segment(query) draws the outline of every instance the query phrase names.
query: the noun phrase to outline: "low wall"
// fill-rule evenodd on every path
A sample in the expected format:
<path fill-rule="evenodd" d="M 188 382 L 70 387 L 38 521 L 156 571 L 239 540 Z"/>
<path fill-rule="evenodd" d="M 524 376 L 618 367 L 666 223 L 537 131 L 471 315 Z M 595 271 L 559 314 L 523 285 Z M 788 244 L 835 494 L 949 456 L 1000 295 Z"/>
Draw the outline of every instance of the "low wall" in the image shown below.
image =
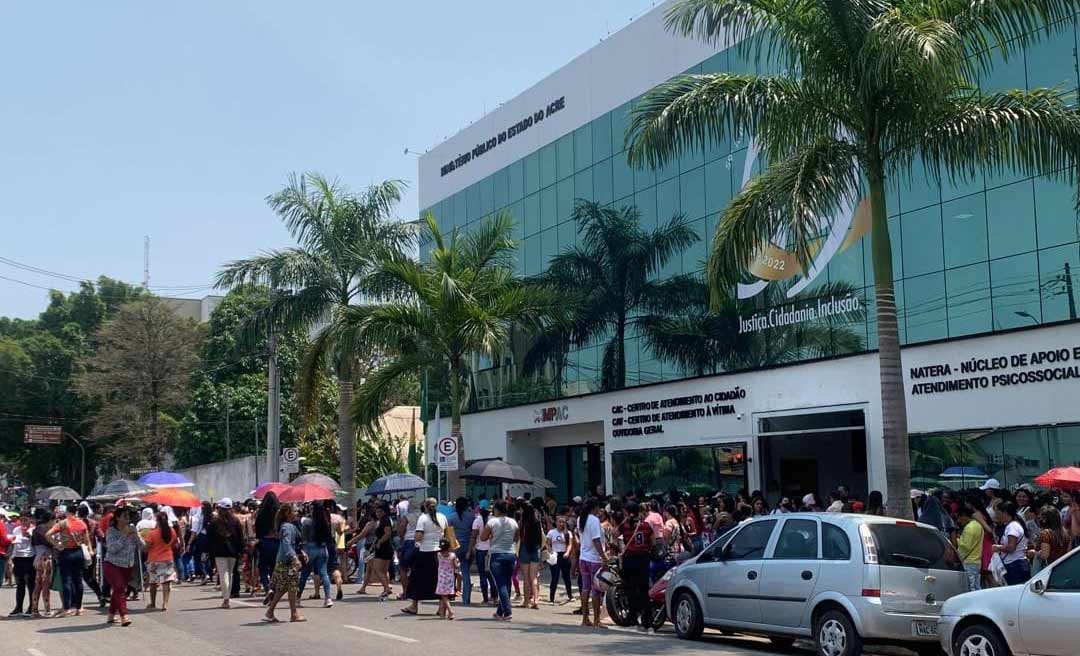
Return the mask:
<path fill-rule="evenodd" d="M 246 457 L 178 470 L 196 484 L 191 491 L 201 499 L 215 500 L 228 497 L 234 500 L 241 500 L 248 498 L 257 485 L 270 479 L 267 475 L 267 460 L 265 456 L 246 456 Z"/>

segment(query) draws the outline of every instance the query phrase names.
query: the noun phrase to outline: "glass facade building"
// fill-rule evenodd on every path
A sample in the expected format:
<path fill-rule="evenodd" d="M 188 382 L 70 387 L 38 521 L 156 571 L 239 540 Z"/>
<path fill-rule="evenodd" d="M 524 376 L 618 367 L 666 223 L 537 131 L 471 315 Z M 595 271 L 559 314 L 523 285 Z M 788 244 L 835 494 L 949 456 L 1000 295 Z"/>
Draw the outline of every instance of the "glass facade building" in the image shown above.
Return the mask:
<path fill-rule="evenodd" d="M 972 180 L 937 179 L 920 166 L 888 182 L 887 197 L 901 341 L 906 346 L 986 335 L 1076 320 L 1080 278 L 1080 229 L 1072 186 L 1047 176 L 1031 178 L 1018 173 L 979 174 Z M 761 172 L 764 162 L 753 160 L 752 135 L 736 135 L 684 156 L 660 170 L 630 168 L 623 141 L 635 97 L 427 207 L 444 233 L 468 231 L 499 212 L 508 212 L 516 221 L 517 273 L 529 277 L 545 271 L 554 255 L 581 244 L 572 211 L 578 198 L 616 207 L 636 205 L 648 230 L 679 214 L 689 220 L 700 240 L 670 263 L 662 275 L 702 274 L 719 215 L 746 181 L 746 173 Z M 918 436 L 912 439 L 913 457 L 940 473 L 939 458 L 980 467 L 1019 481 L 1044 464 L 1080 460 L 1073 429 L 1033 429 Z M 571 349 L 560 383 L 520 375 L 521 350 L 512 348 L 498 363 L 476 356 L 467 411 L 477 412 L 599 392 L 604 340 Z M 818 319 L 836 339 L 812 349 L 783 349 L 784 355 L 759 363 L 771 366 L 872 351 L 877 347 L 870 237 L 867 233 L 833 255 L 825 271 L 797 296 L 808 300 L 830 282 L 850 290 L 863 310 L 842 321 Z M 978 82 L 984 92 L 1054 86 L 1063 94 L 1075 95 L 1078 85 L 1076 20 L 1069 20 L 1018 56 L 1002 61 Z M 627 453 L 617 464 L 617 478 L 640 476 L 642 471 L 675 478 L 700 467 L 712 487 L 730 485 L 739 475 L 730 452 L 704 446 L 688 454 L 659 453 L 660 459 Z M 630 329 L 625 340 L 627 388 L 692 378 L 695 374 L 653 354 L 644 338 Z M 687 72 L 766 72 L 731 49 L 714 53 Z M 763 310 L 776 297 L 763 294 L 740 302 L 740 315 Z M 430 417 L 437 404 L 448 402 L 436 384 L 425 399 Z M 1024 456 L 1039 465 L 1018 464 L 1013 454 L 1036 447 L 1047 456 Z M 429 257 L 430 244 L 421 244 L 420 259 Z"/>

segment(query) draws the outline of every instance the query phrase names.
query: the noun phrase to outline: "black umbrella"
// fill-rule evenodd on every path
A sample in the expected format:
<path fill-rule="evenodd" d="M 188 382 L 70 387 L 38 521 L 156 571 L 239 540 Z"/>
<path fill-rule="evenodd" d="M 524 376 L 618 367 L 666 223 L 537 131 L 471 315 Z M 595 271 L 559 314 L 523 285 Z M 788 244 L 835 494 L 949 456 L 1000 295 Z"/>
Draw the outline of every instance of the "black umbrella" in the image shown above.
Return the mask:
<path fill-rule="evenodd" d="M 99 493 L 89 496 L 89 500 L 97 501 L 116 500 L 121 498 L 140 495 L 150 492 L 150 488 L 131 480 L 123 479 L 119 479 L 108 483 Z"/>
<path fill-rule="evenodd" d="M 40 489 L 35 497 L 40 501 L 72 501 L 80 499 L 81 495 L 70 487 L 62 486 L 54 486 Z"/>
<path fill-rule="evenodd" d="M 372 482 L 365 490 L 365 495 L 377 495 L 424 489 L 428 487 L 427 483 L 422 477 L 407 473 L 396 473 L 381 477 Z"/>
<path fill-rule="evenodd" d="M 483 460 L 475 462 L 467 467 L 460 477 L 466 479 L 483 479 L 509 483 L 522 483 L 531 484 L 535 477 L 522 467 L 499 460 Z"/>

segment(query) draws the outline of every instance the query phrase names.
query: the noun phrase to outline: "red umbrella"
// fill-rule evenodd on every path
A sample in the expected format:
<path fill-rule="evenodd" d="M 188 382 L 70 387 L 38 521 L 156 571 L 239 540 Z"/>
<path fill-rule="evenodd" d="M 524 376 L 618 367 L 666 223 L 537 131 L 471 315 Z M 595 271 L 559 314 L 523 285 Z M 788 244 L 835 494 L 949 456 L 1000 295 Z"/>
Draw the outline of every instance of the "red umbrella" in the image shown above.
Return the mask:
<path fill-rule="evenodd" d="M 1080 489 L 1080 467 L 1059 467 L 1050 470 L 1034 479 L 1036 483 L 1044 487 L 1064 489 Z"/>
<path fill-rule="evenodd" d="M 153 503 L 175 507 L 192 508 L 200 507 L 201 501 L 193 494 L 185 489 L 177 488 L 162 488 L 140 499 L 146 503 Z"/>
<path fill-rule="evenodd" d="M 300 503 L 321 500 L 331 500 L 335 498 L 334 492 L 324 487 L 310 483 L 292 484 L 286 489 L 281 492 L 278 496 L 279 501 L 283 503 Z"/>
<path fill-rule="evenodd" d="M 280 496 L 282 492 L 286 490 L 290 487 L 288 483 L 272 482 L 268 482 L 258 486 L 253 493 L 254 498 L 262 500 L 268 492 L 272 491 L 275 495 Z"/>

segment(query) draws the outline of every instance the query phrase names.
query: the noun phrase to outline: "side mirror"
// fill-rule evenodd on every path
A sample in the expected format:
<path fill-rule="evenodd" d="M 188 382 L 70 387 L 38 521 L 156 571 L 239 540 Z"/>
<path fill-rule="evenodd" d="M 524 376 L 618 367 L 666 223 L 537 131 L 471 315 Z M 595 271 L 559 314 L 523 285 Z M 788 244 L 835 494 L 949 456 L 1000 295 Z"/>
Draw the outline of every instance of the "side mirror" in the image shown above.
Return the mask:
<path fill-rule="evenodd" d="M 1034 594 L 1042 595 L 1045 591 L 1045 585 L 1042 579 L 1037 579 L 1030 584 L 1030 589 Z"/>

